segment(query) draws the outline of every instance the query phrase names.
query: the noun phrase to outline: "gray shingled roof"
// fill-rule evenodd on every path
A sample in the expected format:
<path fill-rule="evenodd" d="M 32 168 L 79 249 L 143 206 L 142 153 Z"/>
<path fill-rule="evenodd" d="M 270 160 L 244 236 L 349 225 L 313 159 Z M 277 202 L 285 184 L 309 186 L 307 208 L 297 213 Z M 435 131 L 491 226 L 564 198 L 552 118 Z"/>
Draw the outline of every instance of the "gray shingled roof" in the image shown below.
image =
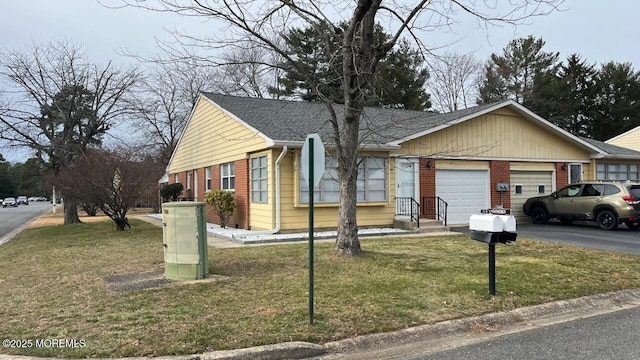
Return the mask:
<path fill-rule="evenodd" d="M 604 152 L 608 154 L 612 157 L 633 157 L 640 158 L 640 152 L 631 149 L 610 144 L 596 140 L 584 137 L 580 137 L 589 143 L 594 146 L 598 147 Z"/>
<path fill-rule="evenodd" d="M 276 142 L 304 141 L 307 134 L 318 132 L 325 142 L 329 142 L 332 129 L 329 122 L 330 116 L 326 104 L 297 101 L 266 99 L 242 97 L 209 93 L 202 93 L 209 99 Z M 429 112 L 396 109 L 368 107 L 364 109 L 361 130 L 362 142 L 368 144 L 383 145 L 464 117 L 496 105 L 495 103 L 474 107 L 449 113 L 441 114 Z M 343 113 L 343 105 L 333 105 L 339 120 Z"/>

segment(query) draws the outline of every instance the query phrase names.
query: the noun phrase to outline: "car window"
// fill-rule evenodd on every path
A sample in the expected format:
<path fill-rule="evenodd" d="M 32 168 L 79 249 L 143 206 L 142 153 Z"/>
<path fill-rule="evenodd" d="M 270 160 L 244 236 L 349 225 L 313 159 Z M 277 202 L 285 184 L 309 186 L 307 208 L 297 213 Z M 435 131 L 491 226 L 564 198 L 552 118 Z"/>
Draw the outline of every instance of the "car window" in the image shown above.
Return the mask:
<path fill-rule="evenodd" d="M 606 184 L 605 186 L 604 195 L 610 195 L 615 194 L 621 192 L 621 191 L 617 186 L 610 184 Z"/>
<path fill-rule="evenodd" d="M 558 191 L 557 193 L 559 197 L 574 197 L 578 195 L 580 191 L 581 185 L 579 184 L 575 184 L 577 185 L 570 185 L 559 190 Z"/>
<path fill-rule="evenodd" d="M 630 195 L 638 199 L 640 199 L 640 185 L 632 185 L 634 186 L 629 186 L 629 191 Z"/>
<path fill-rule="evenodd" d="M 602 195 L 604 191 L 604 184 L 585 184 L 583 190 L 581 194 L 581 196 L 585 197 L 588 196 L 602 196 Z"/>

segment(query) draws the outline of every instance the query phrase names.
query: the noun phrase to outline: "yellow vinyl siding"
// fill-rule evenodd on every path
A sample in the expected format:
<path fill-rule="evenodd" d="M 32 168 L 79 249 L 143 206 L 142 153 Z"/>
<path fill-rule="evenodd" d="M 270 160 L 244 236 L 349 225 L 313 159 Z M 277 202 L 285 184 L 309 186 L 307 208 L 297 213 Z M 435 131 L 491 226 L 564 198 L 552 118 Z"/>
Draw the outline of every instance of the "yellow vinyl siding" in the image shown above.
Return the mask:
<path fill-rule="evenodd" d="M 293 151 L 291 149 L 281 164 L 281 231 L 308 229 L 308 215 L 309 209 L 307 204 L 299 204 L 298 164 L 300 149 Z M 393 161 L 387 161 L 388 190 L 387 201 L 378 203 L 359 203 L 357 210 L 357 221 L 359 226 L 391 226 L 395 213 L 395 175 L 392 170 L 395 165 Z M 337 228 L 338 214 L 338 204 L 314 204 L 314 227 L 320 229 L 324 228 L 333 229 Z"/>
<path fill-rule="evenodd" d="M 632 131 L 625 135 L 608 141 L 606 142 L 610 144 L 627 148 L 637 151 L 640 151 L 640 126 Z"/>
<path fill-rule="evenodd" d="M 566 140 L 532 122 L 527 120 L 510 109 L 498 110 L 401 144 L 401 148 L 397 153 L 445 157 L 456 156 L 504 158 L 540 159 L 589 159 L 589 152 L 573 145 Z"/>
<path fill-rule="evenodd" d="M 255 151 L 266 147 L 266 141 L 258 134 L 254 132 L 241 123 L 226 114 L 207 100 L 201 97 L 197 104 L 192 116 L 169 165 L 168 170 L 170 174 L 227 162 L 245 158 L 248 152 Z"/>
<path fill-rule="evenodd" d="M 453 170 L 461 169 L 470 170 L 488 170 L 490 167 L 489 161 L 474 161 L 452 160 L 438 160 L 436 163 L 436 169 L 440 169 L 442 170 L 446 169 Z"/>

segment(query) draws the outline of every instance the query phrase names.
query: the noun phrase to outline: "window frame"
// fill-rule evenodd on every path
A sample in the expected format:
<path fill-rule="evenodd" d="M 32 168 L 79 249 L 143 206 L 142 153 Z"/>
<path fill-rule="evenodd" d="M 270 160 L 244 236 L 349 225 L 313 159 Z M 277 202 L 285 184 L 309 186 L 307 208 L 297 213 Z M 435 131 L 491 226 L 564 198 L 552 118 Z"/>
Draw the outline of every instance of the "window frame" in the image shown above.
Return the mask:
<path fill-rule="evenodd" d="M 605 181 L 613 181 L 640 180 L 640 164 L 632 163 L 602 163 L 600 162 L 596 164 L 596 180 Z"/>
<path fill-rule="evenodd" d="M 212 189 L 212 167 L 210 166 L 205 168 L 205 192 L 211 191 Z"/>
<path fill-rule="evenodd" d="M 235 163 L 233 162 L 226 163 L 220 164 L 220 189 L 230 191 L 235 191 Z M 226 184 L 224 183 L 226 179 Z"/>
<path fill-rule="evenodd" d="M 266 154 L 260 156 L 250 157 L 250 197 L 252 203 L 268 203 L 268 157 Z M 257 167 L 254 165 L 257 160 Z"/>
<path fill-rule="evenodd" d="M 389 159 L 381 156 L 364 156 L 358 158 L 357 193 L 357 204 L 380 203 L 389 202 Z M 337 160 L 333 157 L 325 156 L 325 170 L 318 186 L 314 191 L 314 204 L 338 204 L 340 199 L 340 191 L 337 170 Z M 298 169 L 298 202 L 302 205 L 308 205 L 310 190 L 304 179 L 300 162 Z M 377 167 L 371 165 L 379 161 L 383 161 L 383 165 Z"/>

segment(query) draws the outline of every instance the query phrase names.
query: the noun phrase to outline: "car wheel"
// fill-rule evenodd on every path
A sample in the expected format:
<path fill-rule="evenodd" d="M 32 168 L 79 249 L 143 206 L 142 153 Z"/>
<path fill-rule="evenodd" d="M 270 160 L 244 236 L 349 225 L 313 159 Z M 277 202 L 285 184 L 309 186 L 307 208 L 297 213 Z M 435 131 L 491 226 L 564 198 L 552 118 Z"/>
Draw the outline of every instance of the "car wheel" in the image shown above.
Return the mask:
<path fill-rule="evenodd" d="M 548 220 L 548 213 L 545 208 L 539 206 L 534 208 L 531 211 L 531 218 L 533 223 L 538 224 L 545 224 Z"/>
<path fill-rule="evenodd" d="M 635 223 L 630 221 L 626 221 L 625 223 L 628 228 L 632 230 L 636 230 L 640 228 L 640 223 Z"/>
<path fill-rule="evenodd" d="M 618 225 L 618 221 L 617 217 L 613 211 L 609 210 L 602 210 L 597 214 L 596 219 L 597 224 L 600 229 L 607 230 L 615 230 Z"/>
<path fill-rule="evenodd" d="M 561 217 L 560 220 L 561 224 L 565 225 L 569 225 L 573 223 L 573 219 L 564 217 Z"/>

